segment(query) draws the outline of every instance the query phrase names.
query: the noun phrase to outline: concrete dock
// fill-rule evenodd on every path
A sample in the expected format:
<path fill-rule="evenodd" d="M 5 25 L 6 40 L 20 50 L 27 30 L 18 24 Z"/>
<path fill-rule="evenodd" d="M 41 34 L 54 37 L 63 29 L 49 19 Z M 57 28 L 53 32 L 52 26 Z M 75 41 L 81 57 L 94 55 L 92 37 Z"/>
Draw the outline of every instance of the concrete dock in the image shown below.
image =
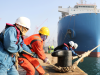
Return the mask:
<path fill-rule="evenodd" d="M 43 61 L 39 59 L 40 64 L 42 65 L 45 71 L 46 72 L 50 74 L 51 75 L 89 75 L 87 74 L 82 70 L 78 67 L 76 68 L 74 72 L 61 73 L 54 70 L 53 67 L 53 66 L 43 63 Z M 51 54 L 46 54 L 47 58 L 48 57 L 52 64 L 58 63 L 57 62 L 57 57 L 52 57 Z M 26 75 L 26 71 L 20 67 L 19 66 L 19 70 L 17 71 L 19 71 L 19 75 Z M 36 70 L 35 75 L 39 75 L 37 71 Z"/>

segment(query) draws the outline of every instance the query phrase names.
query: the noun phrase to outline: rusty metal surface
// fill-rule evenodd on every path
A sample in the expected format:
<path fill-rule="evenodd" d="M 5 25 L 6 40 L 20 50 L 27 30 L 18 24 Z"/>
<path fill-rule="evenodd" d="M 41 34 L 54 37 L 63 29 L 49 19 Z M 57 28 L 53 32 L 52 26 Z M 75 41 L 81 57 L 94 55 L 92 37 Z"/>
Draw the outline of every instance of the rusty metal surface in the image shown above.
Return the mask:
<path fill-rule="evenodd" d="M 62 73 L 55 71 L 53 67 L 52 66 L 49 66 L 45 67 L 45 72 L 50 74 L 51 75 L 89 75 L 87 74 L 82 70 L 78 67 L 76 68 L 74 72 L 70 72 Z"/>

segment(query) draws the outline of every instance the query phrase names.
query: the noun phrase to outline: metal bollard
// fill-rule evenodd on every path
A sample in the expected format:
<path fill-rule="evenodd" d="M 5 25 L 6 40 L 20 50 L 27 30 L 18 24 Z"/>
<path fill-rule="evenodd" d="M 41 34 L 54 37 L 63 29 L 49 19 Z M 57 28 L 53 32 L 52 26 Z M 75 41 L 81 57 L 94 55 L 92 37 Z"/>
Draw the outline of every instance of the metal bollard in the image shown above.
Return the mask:
<path fill-rule="evenodd" d="M 52 56 L 57 57 L 58 57 L 57 67 L 58 66 L 63 67 L 67 67 L 72 66 L 72 51 L 68 50 L 56 50 L 58 51 L 54 51 L 52 54 Z"/>

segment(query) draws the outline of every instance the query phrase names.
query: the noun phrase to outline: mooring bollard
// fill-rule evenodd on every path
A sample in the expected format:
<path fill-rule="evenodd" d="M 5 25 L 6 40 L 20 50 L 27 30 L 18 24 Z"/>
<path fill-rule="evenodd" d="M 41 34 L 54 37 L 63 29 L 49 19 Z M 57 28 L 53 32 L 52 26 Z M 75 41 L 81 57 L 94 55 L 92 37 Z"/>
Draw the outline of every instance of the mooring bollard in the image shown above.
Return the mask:
<path fill-rule="evenodd" d="M 67 67 L 72 66 L 72 51 L 68 50 L 56 50 L 58 51 L 54 51 L 52 54 L 52 56 L 57 57 L 58 57 L 57 67 L 58 66 L 63 67 Z"/>

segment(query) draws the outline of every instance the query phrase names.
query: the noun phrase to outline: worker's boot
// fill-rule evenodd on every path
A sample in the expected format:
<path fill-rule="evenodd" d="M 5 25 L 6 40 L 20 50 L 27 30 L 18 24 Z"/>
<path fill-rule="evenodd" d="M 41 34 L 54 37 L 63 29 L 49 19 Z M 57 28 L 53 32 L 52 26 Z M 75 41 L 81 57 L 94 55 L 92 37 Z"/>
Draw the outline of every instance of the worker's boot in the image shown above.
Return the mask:
<path fill-rule="evenodd" d="M 49 75 L 49 73 L 44 73 L 46 74 L 42 74 L 45 75 Z"/>

